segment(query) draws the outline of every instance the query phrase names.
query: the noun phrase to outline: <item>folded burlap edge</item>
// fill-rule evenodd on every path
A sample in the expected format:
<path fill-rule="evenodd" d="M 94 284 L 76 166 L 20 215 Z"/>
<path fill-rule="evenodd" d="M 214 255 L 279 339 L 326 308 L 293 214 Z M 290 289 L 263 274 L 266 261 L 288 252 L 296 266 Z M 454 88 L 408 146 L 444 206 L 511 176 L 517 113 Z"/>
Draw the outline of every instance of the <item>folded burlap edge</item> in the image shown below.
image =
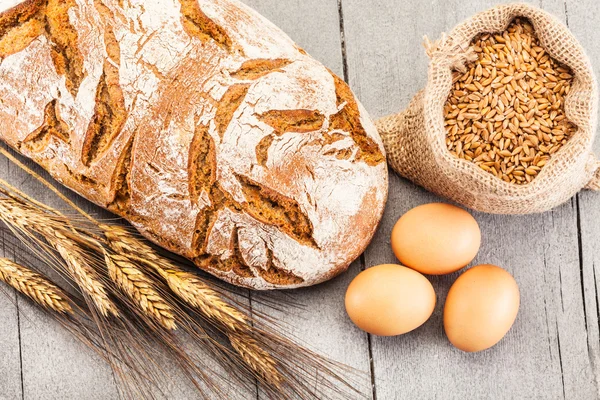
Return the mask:
<path fill-rule="evenodd" d="M 396 172 L 431 191 L 480 211 L 516 214 L 544 211 L 565 201 L 583 188 L 600 190 L 600 164 L 592 153 L 592 143 L 596 132 L 598 99 L 597 84 L 590 62 L 582 47 L 563 23 L 539 8 L 524 3 L 518 3 L 498 6 L 478 14 L 455 27 L 449 35 L 444 35 L 436 42 L 426 42 L 426 50 L 431 59 L 427 86 L 415 96 L 409 107 L 400 113 L 382 118 L 376 122 L 388 155 L 388 162 Z M 576 76 L 571 93 L 566 97 L 566 116 L 578 125 L 579 131 L 548 163 L 533 182 L 527 185 L 516 185 L 505 182 L 484 171 L 469 161 L 454 157 L 446 150 L 443 116 L 443 106 L 451 87 L 451 70 L 469 59 L 468 45 L 476 34 L 485 31 L 502 31 L 517 16 L 528 18 L 533 24 L 542 44 L 551 56 L 572 68 Z M 425 137 L 433 160 L 407 154 L 402 143 L 410 139 L 400 135 Z M 434 179 L 422 171 L 427 168 L 437 169 Z M 420 149 L 419 145 L 410 144 L 411 150 Z M 481 29 L 482 25 L 490 29 Z M 411 120 L 422 118 L 416 122 Z"/>

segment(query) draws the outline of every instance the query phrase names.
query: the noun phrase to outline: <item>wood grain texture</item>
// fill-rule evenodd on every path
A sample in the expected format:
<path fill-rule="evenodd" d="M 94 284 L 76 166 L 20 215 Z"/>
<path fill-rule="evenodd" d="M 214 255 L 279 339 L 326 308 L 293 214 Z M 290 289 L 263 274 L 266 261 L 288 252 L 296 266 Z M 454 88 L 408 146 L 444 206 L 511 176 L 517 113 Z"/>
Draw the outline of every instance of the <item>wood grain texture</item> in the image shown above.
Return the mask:
<path fill-rule="evenodd" d="M 288 0 L 284 1 L 264 0 L 240 0 L 245 4 L 249 5 L 276 25 L 292 38 L 295 42 L 312 56 L 338 75 L 343 77 L 343 63 L 339 24 L 338 4 L 336 0 Z"/>
<path fill-rule="evenodd" d="M 0 399 L 3 400 L 22 398 L 21 371 L 20 338 L 19 333 L 19 299 L 16 295 L 14 290 L 3 284 L 0 288 L 0 375 Z M 12 249 L 5 246 L 3 233 L 0 231 L 0 257 L 13 257 L 13 253 Z M 7 160 L 2 160 L 0 163 L 3 169 L 8 168 Z"/>
<path fill-rule="evenodd" d="M 275 312 L 253 301 L 253 308 L 261 311 L 265 311 L 279 318 L 287 325 L 287 329 L 309 347 L 333 359 L 351 366 L 363 372 L 357 383 L 368 395 L 370 391 L 369 356 L 367 335 L 357 329 L 346 317 L 343 300 L 346 289 L 350 281 L 361 269 L 361 264 L 358 260 L 351 265 L 347 273 L 329 282 L 310 288 L 296 290 L 283 294 L 305 307 L 284 306 L 281 311 Z M 245 3 L 251 6 L 284 30 L 287 34 L 310 54 L 339 76 L 344 77 L 342 50 L 339 23 L 338 4 L 336 0 L 312 0 L 279 2 L 271 0 L 246 0 Z M 252 293 L 253 299 L 257 296 L 259 302 L 262 295 Z M 267 398 L 261 394 L 258 398 Z M 319 388 L 317 381 L 314 388 Z"/>
<path fill-rule="evenodd" d="M 23 361 L 23 378 L 24 398 L 39 399 L 83 399 L 98 400 L 112 398 L 116 398 L 117 394 L 111 371 L 103 361 L 67 332 L 51 318 L 38 310 L 37 306 L 27 303 L 20 307 L 21 315 L 26 316 L 21 318 L 21 337 Z"/>
<path fill-rule="evenodd" d="M 22 362 L 22 371 L 19 367 L 19 378 L 18 385 L 23 387 L 23 399 L 79 399 L 83 398 L 96 399 L 116 398 L 117 393 L 110 368 L 90 351 L 81 344 L 57 323 L 25 299 L 19 297 L 19 325 L 13 325 L 15 331 L 20 333 L 20 351 Z M 55 196 L 40 184 L 15 166 L 11 165 L 0 172 L 0 177 L 16 185 L 22 190 L 47 204 L 64 209 L 65 205 Z M 10 251 L 14 260 L 23 262 L 25 250 L 14 246 L 14 239 L 11 239 Z M 88 211 L 99 211 L 78 196 L 64 189 L 62 190 Z M 28 161 L 28 165 L 44 176 L 48 176 L 39 168 Z M 103 217 L 108 215 L 102 211 Z M 26 264 L 32 261 L 28 258 Z M 2 163 L 8 162 L 3 158 Z M 13 399 L 19 397 L 7 397 Z"/>
<path fill-rule="evenodd" d="M 548 213 L 521 217 L 474 214 L 482 228 L 483 242 L 481 250 L 473 265 L 480 263 L 495 263 L 508 269 L 515 277 L 521 288 L 522 305 L 516 324 L 503 341 L 491 350 L 477 354 L 467 354 L 454 349 L 446 339 L 442 324 L 443 303 L 449 287 L 459 274 L 430 278 L 438 295 L 438 303 L 433 316 L 424 326 L 409 334 L 394 338 L 372 338 L 376 399 L 445 398 L 597 398 L 597 386 L 594 370 L 594 359 L 590 347 L 580 275 L 576 200 L 572 201 Z M 400 111 L 416 91 L 423 87 L 427 77 L 427 59 L 419 45 L 424 33 L 433 39 L 474 13 L 500 3 L 495 1 L 466 2 L 462 1 L 394 2 L 343 0 L 343 4 L 350 83 L 372 114 L 379 116 Z M 396 261 L 389 247 L 389 236 L 394 223 L 404 212 L 419 204 L 442 200 L 395 176 L 391 179 L 390 196 L 383 224 L 366 254 L 367 266 Z M 544 0 L 541 5 L 565 21 L 565 10 L 562 1 Z"/>
<path fill-rule="evenodd" d="M 579 215 L 580 251 L 580 277 L 583 297 L 589 359 L 593 367 L 593 372 L 597 390 L 595 398 L 600 398 L 600 258 L 600 227 L 598 223 L 600 219 L 600 197 L 598 193 L 588 192 L 582 192 L 577 197 L 577 203 Z M 587 50 L 597 76 L 600 69 L 600 48 L 595 34 L 598 30 L 600 19 L 600 11 L 596 0 L 565 0 L 565 11 L 568 26 L 581 43 Z M 600 156 L 600 140 L 596 138 L 594 149 L 597 157 Z"/>
<path fill-rule="evenodd" d="M 448 343 L 442 328 L 442 309 L 447 290 L 458 274 L 430 278 L 439 298 L 433 317 L 422 327 L 404 336 L 392 338 L 369 337 L 353 326 L 346 317 L 343 305 L 344 292 L 350 281 L 364 267 L 359 260 L 342 276 L 320 286 L 270 296 L 305 304 L 305 309 L 286 306 L 276 313 L 296 336 L 310 347 L 366 372 L 359 384 L 370 386 L 371 352 L 374 387 L 371 396 L 379 400 L 430 398 L 509 399 L 600 399 L 600 308 L 598 299 L 600 284 L 600 198 L 598 193 L 584 192 L 576 198 L 548 213 L 525 216 L 497 216 L 475 214 L 483 233 L 482 249 L 474 263 L 496 263 L 512 272 L 520 286 L 522 306 L 514 327 L 498 346 L 478 354 L 461 353 Z M 420 44 L 425 33 L 433 40 L 470 15 L 501 2 L 493 0 L 474 1 L 310 0 L 305 1 L 245 0 L 286 32 L 312 55 L 339 75 L 349 77 L 349 83 L 374 118 L 402 110 L 427 80 L 427 59 Z M 59 326 L 22 299 L 18 299 L 18 315 L 14 294 L 9 291 L 9 297 L 0 296 L 0 399 L 116 399 L 116 389 L 109 369 L 89 351 L 76 342 Z M 365 255 L 366 266 L 396 261 L 389 247 L 389 235 L 396 220 L 411 207 L 440 199 L 391 173 L 389 201 L 379 232 Z M 596 0 L 537 0 L 533 2 L 566 22 L 588 52 L 596 71 L 600 71 L 600 50 L 596 32 L 600 22 L 600 11 Z M 11 181 L 43 201 L 59 204 L 53 196 L 4 160 L 0 160 L 0 177 Z M 165 387 L 173 399 L 194 399 L 193 391 L 180 383 L 172 371 Z M 345 48 L 341 45 L 339 5 L 344 19 Z M 229 398 L 250 399 L 265 397 L 256 393 L 242 393 Z M 252 294 L 254 310 L 266 310 L 257 295 Z M 69 194 L 88 209 L 93 208 L 74 194 Z M 594 145 L 600 156 L 600 140 Z"/>

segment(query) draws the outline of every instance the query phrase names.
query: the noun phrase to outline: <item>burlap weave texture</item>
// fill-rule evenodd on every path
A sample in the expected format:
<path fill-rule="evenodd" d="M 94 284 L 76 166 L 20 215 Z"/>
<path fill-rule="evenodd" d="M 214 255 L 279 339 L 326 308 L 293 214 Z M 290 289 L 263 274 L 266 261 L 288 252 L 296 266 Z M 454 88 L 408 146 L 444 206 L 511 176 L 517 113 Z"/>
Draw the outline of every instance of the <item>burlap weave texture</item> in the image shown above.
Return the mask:
<path fill-rule="evenodd" d="M 598 101 L 597 84 L 590 62 L 584 50 L 568 29 L 559 20 L 540 9 L 530 5 L 519 3 L 499 6 L 475 15 L 455 28 L 429 49 L 430 60 L 427 86 L 415 96 L 407 109 L 401 113 L 380 119 L 377 124 L 387 152 L 389 165 L 399 174 L 431 191 L 472 209 L 490 213 L 505 214 L 524 214 L 546 211 L 566 201 L 583 188 L 600 190 L 600 164 L 592 152 L 592 145 L 596 130 Z M 515 17 L 524 17 L 530 20 L 541 43 L 552 57 L 571 68 L 575 77 L 571 90 L 565 101 L 566 117 L 578 127 L 577 132 L 550 160 L 531 183 L 524 185 L 517 185 L 505 182 L 483 170 L 471 162 L 453 156 L 446 147 L 443 108 L 451 89 L 453 69 L 466 61 L 468 45 L 476 35 L 483 32 L 497 32 L 505 30 Z"/>

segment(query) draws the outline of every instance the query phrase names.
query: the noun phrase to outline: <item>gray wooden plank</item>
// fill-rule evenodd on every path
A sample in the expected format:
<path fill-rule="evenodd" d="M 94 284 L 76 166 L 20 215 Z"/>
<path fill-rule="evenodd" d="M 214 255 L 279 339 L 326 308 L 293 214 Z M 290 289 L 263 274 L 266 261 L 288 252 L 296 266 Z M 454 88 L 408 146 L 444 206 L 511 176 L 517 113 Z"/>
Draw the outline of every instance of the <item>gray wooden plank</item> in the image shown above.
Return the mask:
<path fill-rule="evenodd" d="M 0 399 L 13 399 L 22 398 L 21 362 L 18 305 L 18 301 L 15 292 L 4 285 L 0 283 L 2 292 L 0 294 L 0 359 L 2 362 L 0 365 Z M 19 3 L 21 0 L 0 0 L 0 12 L 13 6 Z M 8 164 L 8 160 L 0 160 L 2 171 L 6 171 Z M 11 256 L 6 253 L 2 242 L 0 245 L 0 256 Z"/>
<path fill-rule="evenodd" d="M 366 389 L 368 394 L 370 388 L 369 359 L 367 336 L 356 328 L 346 317 L 343 300 L 346 289 L 352 277 L 360 271 L 360 260 L 356 260 L 345 275 L 328 282 L 311 288 L 296 290 L 289 293 L 293 300 L 307 306 L 301 309 L 291 306 L 284 306 L 283 311 L 274 312 L 253 301 L 253 307 L 258 310 L 267 311 L 287 324 L 291 332 L 309 347 L 333 359 L 344 363 L 364 372 L 364 376 L 357 382 L 358 386 Z M 297 0 L 284 2 L 273 0 L 245 0 L 244 2 L 254 8 L 284 30 L 287 34 L 310 54 L 340 76 L 343 76 L 343 63 L 337 0 Z M 253 292 L 253 298 L 262 296 Z"/>
<path fill-rule="evenodd" d="M 283 305 L 280 310 L 274 310 L 260 303 L 260 299 L 265 297 L 262 293 L 252 293 L 253 309 L 264 312 L 268 312 L 270 316 L 275 317 L 284 324 L 284 329 L 294 337 L 296 341 L 330 359 L 355 368 L 359 374 L 355 376 L 348 375 L 353 386 L 369 397 L 371 392 L 371 381 L 369 360 L 368 339 L 366 334 L 354 326 L 347 318 L 344 306 L 344 297 L 345 291 L 353 277 L 357 275 L 361 269 L 360 261 L 356 261 L 351 266 L 348 272 L 332 280 L 313 287 L 294 290 L 287 293 L 291 300 L 303 306 Z M 327 395 L 336 396 L 317 382 L 310 382 L 316 392 L 325 399 Z M 281 298 L 281 294 L 274 294 L 274 299 Z M 265 399 L 268 397 L 261 394 L 258 398 Z"/>
<path fill-rule="evenodd" d="M 0 399 L 4 400 L 15 399 L 22 398 L 21 369 L 20 340 L 18 306 L 18 301 L 14 290 L 10 289 L 7 285 L 0 283 L 0 361 L 0 378 Z M 10 249 L 5 248 L 2 234 L 0 231 L 0 256 L 11 258 L 13 255 Z"/>
<path fill-rule="evenodd" d="M 31 309 L 33 316 L 23 325 L 25 392 L 28 398 L 82 398 L 107 399 L 116 397 L 114 383 L 107 367 L 97 360 L 78 344 L 65 332 L 60 332 L 60 328 L 51 328 L 49 334 L 39 338 L 39 328 L 47 329 L 46 324 L 53 325 L 43 314 Z M 294 315 L 290 324 L 294 333 L 317 349 L 339 361 L 354 360 L 348 364 L 368 370 L 368 354 L 365 335 L 355 330 L 348 324 L 342 324 L 337 332 L 348 340 L 338 346 L 336 336 L 325 334 L 329 331 L 322 315 L 336 316 L 328 321 L 334 327 L 334 320 L 343 320 L 343 293 L 348 282 L 337 280 L 333 283 L 299 295 L 304 300 L 320 297 L 320 313 L 299 312 Z M 337 6 L 334 0 L 325 5 L 318 1 L 308 2 L 298 2 L 293 6 L 273 1 L 256 1 L 254 6 L 277 18 L 280 26 L 294 27 L 295 40 L 337 73 L 343 75 Z M 7 175 L 23 189 L 49 204 L 57 205 L 57 200 L 51 193 L 41 188 L 26 175 L 13 168 Z M 175 377 L 166 384 L 167 391 L 174 390 L 173 398 L 197 398 L 192 389 L 181 387 Z M 108 214 L 65 189 L 65 193 L 85 209 L 103 215 Z M 310 24 L 298 24 L 298 15 L 311 15 Z M 358 335 L 364 346 L 356 348 L 356 340 L 351 340 L 353 335 Z M 60 368 L 52 368 L 57 361 L 61 364 Z M 364 385 L 369 384 L 370 378 L 366 375 Z M 361 267 L 357 262 L 353 267 L 357 271 Z M 47 176 L 42 170 L 34 166 L 35 170 Z M 241 398 L 248 398 L 248 393 L 237 396 Z M 286 319 L 290 313 L 282 313 L 282 318 Z M 329 297 L 335 290 L 339 295 Z M 72 368 L 84 364 L 86 368 Z M 358 353 L 363 357 L 356 362 Z M 71 352 L 79 355 L 73 358 Z M 321 329 L 311 329 L 318 325 Z M 320 32 L 319 37 L 313 32 Z M 326 312 L 333 307 L 334 311 Z M 311 335 L 304 335 L 310 331 Z"/>
<path fill-rule="evenodd" d="M 593 371 L 597 389 L 596 397 L 600 398 L 600 307 L 599 303 L 600 289 L 600 252 L 599 229 L 596 222 L 600 216 L 600 199 L 597 193 L 586 192 L 578 195 L 580 215 L 580 225 L 582 257 L 581 262 L 581 275 L 585 309 L 588 349 L 590 361 L 593 367 Z"/>
<path fill-rule="evenodd" d="M 584 191 L 578 195 L 578 202 L 580 217 L 581 255 L 581 276 L 586 318 L 586 324 L 588 339 L 589 356 L 594 369 L 594 375 L 598 389 L 597 395 L 600 399 L 600 306 L 598 298 L 600 297 L 600 229 L 596 222 L 600 216 L 600 197 L 599 193 Z M 569 27 L 586 50 L 591 60 L 597 76 L 600 69 L 600 48 L 595 37 L 600 20 L 600 12 L 597 1 L 591 0 L 565 0 L 565 10 Z M 596 138 L 594 148 L 596 155 L 600 157 L 600 140 Z"/>
<path fill-rule="evenodd" d="M 566 252 L 552 244 L 548 245 L 545 256 L 545 260 L 551 259 L 553 264 L 559 265 L 559 274 L 561 306 L 556 319 L 556 339 L 559 347 L 564 391 L 565 398 L 593 398 L 598 396 L 600 388 L 598 384 L 597 375 L 598 340 L 595 348 L 590 346 L 590 338 L 587 317 L 586 305 L 590 300 L 590 292 L 585 292 L 586 283 L 582 272 L 583 260 L 588 253 L 582 247 L 582 236 L 580 224 L 583 215 L 579 203 L 579 198 L 575 197 L 569 202 L 573 211 L 562 217 L 561 212 L 565 207 L 551 211 L 552 224 L 548 231 L 552 237 L 557 237 L 559 243 L 565 238 L 574 236 L 572 228 L 576 226 L 578 242 L 578 254 L 574 254 L 575 246 L 570 246 Z M 555 15 L 570 28 L 573 24 L 569 14 L 568 0 L 540 0 L 540 6 Z M 594 18 L 593 13 L 585 17 L 588 21 Z M 574 211 L 576 221 L 571 220 Z"/>
<path fill-rule="evenodd" d="M 118 399 L 118 390 L 110 367 L 92 351 L 82 344 L 50 317 L 33 305 L 22 301 L 19 315 L 20 326 L 15 323 L 2 329 L 20 331 L 22 365 L 23 399 L 108 400 Z M 165 394 L 169 399 L 185 399 L 190 400 L 203 398 L 173 363 L 165 356 L 158 362 L 165 374 L 164 380 L 156 391 L 157 395 Z M 17 186 L 23 191 L 46 204 L 64 210 L 69 208 L 49 190 L 14 165 L 7 164 L 7 168 L 0 172 L 0 177 Z M 73 192 L 57 184 L 43 169 L 21 157 L 18 157 L 35 171 L 54 184 L 68 197 L 87 212 L 100 218 L 115 218 L 113 214 L 92 204 Z M 247 399 L 254 395 L 255 390 L 235 389 L 223 385 L 223 393 L 230 399 Z M 217 361 L 207 358 L 202 361 L 212 373 L 226 376 L 227 372 Z M 21 367 L 8 363 L 2 367 L 10 370 L 6 377 L 16 374 L 19 391 L 21 386 Z M 235 297 L 239 302 L 248 301 L 247 296 Z M 52 271 L 46 271 L 51 276 L 58 278 Z M 15 260 L 20 261 L 17 252 Z M 19 348 L 17 344 L 16 349 L 18 355 Z M 8 161 L 0 156 L 3 162 Z M 19 358 L 12 358 L 18 362 Z M 12 348 L 0 350 L 7 351 Z"/>
<path fill-rule="evenodd" d="M 244 3 L 252 7 L 284 31 L 299 45 L 311 55 L 340 76 L 343 76 L 342 46 L 341 46 L 337 0 L 288 0 L 284 1 L 268 0 L 240 0 Z"/>
<path fill-rule="evenodd" d="M 20 301 L 19 325 L 21 336 L 21 345 L 23 392 L 23 399 L 79 399 L 86 396 L 92 399 L 103 399 L 116 398 L 116 389 L 110 368 L 74 338 L 55 321 L 33 305 L 26 301 Z M 17 186 L 22 190 L 47 204 L 64 209 L 65 205 L 47 189 L 14 165 L 8 164 L 0 173 L 0 177 Z M 88 210 L 92 211 L 92 206 L 64 188 L 67 194 Z M 44 176 L 49 176 L 38 167 L 28 161 L 28 165 Z M 3 157 L 2 163 L 8 163 Z M 20 256 L 16 253 L 16 262 Z M 99 386 L 103 390 L 96 390 Z"/>
<path fill-rule="evenodd" d="M 10 290 L 2 284 L 0 284 L 0 311 L 0 357 L 1 361 L 0 366 L 0 399 L 4 400 L 15 399 L 20 399 L 22 396 L 21 373 L 20 351 L 18 323 L 17 300 L 14 291 Z"/>
<path fill-rule="evenodd" d="M 598 380 L 598 287 L 600 283 L 597 230 L 594 224 L 598 216 L 597 195 L 586 193 L 580 197 L 582 244 L 582 270 L 579 264 L 576 203 L 571 202 L 550 213 L 524 217 L 503 217 L 476 214 L 487 242 L 476 261 L 497 263 L 512 271 L 521 286 L 523 306 L 516 325 L 507 338 L 495 349 L 480 355 L 465 355 L 454 350 L 448 345 L 441 328 L 441 305 L 448 287 L 456 275 L 433 279 L 439 303 L 432 320 L 415 333 L 398 338 L 373 340 L 378 399 L 437 397 L 451 398 L 467 395 L 471 398 L 492 397 L 594 398 L 594 368 Z M 343 0 L 351 84 L 374 117 L 400 110 L 425 82 L 426 59 L 419 45 L 423 32 L 434 38 L 477 9 L 483 9 L 492 2 L 473 4 L 437 1 L 431 4 Z M 111 380 L 105 370 L 96 370 L 90 353 L 68 342 L 70 338 L 50 321 L 22 321 L 25 341 L 24 354 L 30 365 L 26 367 L 26 398 L 72 398 L 71 393 L 94 398 L 115 398 Z M 350 280 L 361 269 L 358 261 L 345 276 L 323 285 L 293 292 L 294 300 L 307 304 L 306 310 L 288 309 L 280 315 L 305 342 L 333 357 L 364 370 L 368 368 L 367 338 L 346 320 L 343 308 L 343 294 Z M 314 56 L 341 76 L 343 72 L 335 1 L 279 2 L 263 0 L 249 0 L 248 2 L 285 30 Z M 389 233 L 396 219 L 409 208 L 437 198 L 392 175 L 388 208 L 379 233 L 367 254 L 368 265 L 394 261 L 388 242 Z M 598 67 L 600 58 L 593 33 L 600 20 L 594 0 L 574 0 L 566 5 L 571 29 L 577 34 Z M 0 368 L 0 399 L 4 394 L 4 378 L 15 374 L 15 368 L 7 364 L 8 354 Z M 543 7 L 557 14 L 564 8 L 560 1 L 540 0 Z M 0 327 L 3 342 L 19 331 L 11 327 L 10 322 Z M 62 355 L 67 368 L 55 368 L 53 363 Z M 35 189 L 35 193 L 45 200 L 53 198 L 49 193 Z M 1 321 L 9 308 L 0 303 Z M 86 355 L 81 357 L 67 357 L 76 351 Z M 39 328 L 49 337 L 39 340 Z M 0 356 L 8 349 L 16 349 L 14 344 L 0 351 Z M 73 372 L 81 377 L 71 384 Z M 27 182 L 26 175 L 14 179 Z M 178 394 L 176 398 L 191 398 Z M 39 363 L 42 358 L 50 361 Z"/>
<path fill-rule="evenodd" d="M 110 368 L 100 358 L 74 337 L 69 334 L 55 321 L 48 315 L 40 311 L 34 304 L 21 302 L 21 333 L 23 361 L 23 377 L 24 399 L 66 399 L 78 400 L 83 398 L 93 400 L 114 399 L 118 397 Z"/>
<path fill-rule="evenodd" d="M 377 399 L 427 398 L 595 398 L 597 393 L 589 353 L 579 267 L 576 203 L 572 201 L 549 213 L 526 216 L 495 216 L 476 213 L 484 239 L 481 251 L 474 263 L 496 263 L 512 272 L 521 287 L 522 306 L 515 326 L 501 343 L 491 350 L 477 354 L 465 354 L 451 347 L 443 332 L 442 309 L 447 290 L 458 274 L 442 277 L 430 277 L 438 295 L 438 305 L 430 321 L 414 332 L 398 338 L 372 338 Z M 427 58 L 419 46 L 425 33 L 433 39 L 474 13 L 499 2 L 491 1 L 471 2 L 457 1 L 409 2 L 391 2 L 343 0 L 350 83 L 367 108 L 377 117 L 401 110 L 426 81 Z M 389 246 L 389 236 L 394 223 L 407 210 L 417 205 L 439 199 L 392 174 L 389 199 L 383 224 L 366 254 L 367 266 L 388 262 L 397 262 Z M 541 5 L 555 12 L 565 12 L 560 2 L 544 0 Z"/>

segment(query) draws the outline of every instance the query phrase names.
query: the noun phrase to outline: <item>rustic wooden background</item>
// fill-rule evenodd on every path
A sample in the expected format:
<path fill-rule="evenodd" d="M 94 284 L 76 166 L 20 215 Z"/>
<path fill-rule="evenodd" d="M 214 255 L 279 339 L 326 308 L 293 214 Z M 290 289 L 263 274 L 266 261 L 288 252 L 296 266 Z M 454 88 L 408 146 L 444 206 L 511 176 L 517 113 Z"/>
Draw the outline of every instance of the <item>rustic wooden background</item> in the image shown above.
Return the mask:
<path fill-rule="evenodd" d="M 373 399 L 595 399 L 600 398 L 600 307 L 600 193 L 583 192 L 565 204 L 547 213 L 527 216 L 499 216 L 474 213 L 483 233 L 483 244 L 475 263 L 492 263 L 505 267 L 514 275 L 521 288 L 522 304 L 516 323 L 505 339 L 492 349 L 478 354 L 465 354 L 453 348 L 444 335 L 441 315 L 446 292 L 458 274 L 430 278 L 439 298 L 434 315 L 424 326 L 404 336 L 388 338 L 373 337 L 355 328 L 346 317 L 343 304 L 344 292 L 351 279 L 363 268 L 382 263 L 396 261 L 389 246 L 389 235 L 395 221 L 411 207 L 440 199 L 391 173 L 389 201 L 382 224 L 372 244 L 344 275 L 320 286 L 292 292 L 294 299 L 308 305 L 304 310 L 293 309 L 278 314 L 310 346 L 338 360 L 365 371 L 364 384 Z M 312 55 L 348 81 L 374 118 L 401 110 L 426 81 L 427 59 L 421 46 L 423 34 L 435 38 L 472 14 L 497 4 L 495 0 L 244 0 L 285 31 Z M 110 369 L 59 326 L 13 292 L 1 287 L 6 296 L 0 294 L 0 399 L 114 399 L 118 396 Z M 600 67 L 600 8 L 597 0 L 539 0 L 534 2 L 566 23 L 587 50 L 597 71 Z M 0 177 L 7 179 L 43 200 L 55 204 L 56 199 L 25 174 L 15 168 L 5 159 L 0 159 Z M 173 390 L 172 399 L 193 399 L 193 392 L 174 379 L 166 385 Z M 4 254 L 19 258 L 23 252 L 5 245 Z M 238 398 L 263 398 L 259 393 L 239 393 Z M 0 9 L 12 5 L 16 0 L 0 0 Z M 250 303 L 256 294 L 248 293 Z"/>

